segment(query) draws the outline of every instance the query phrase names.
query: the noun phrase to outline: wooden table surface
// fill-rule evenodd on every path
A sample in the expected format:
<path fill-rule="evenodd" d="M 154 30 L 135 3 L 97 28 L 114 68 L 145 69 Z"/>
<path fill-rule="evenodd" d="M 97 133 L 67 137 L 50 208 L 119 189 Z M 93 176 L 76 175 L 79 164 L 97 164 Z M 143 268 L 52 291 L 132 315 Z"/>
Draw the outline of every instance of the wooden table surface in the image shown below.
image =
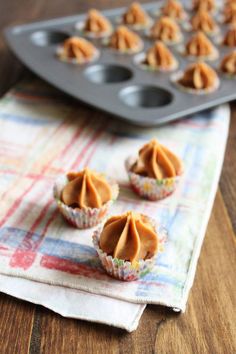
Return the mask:
<path fill-rule="evenodd" d="M 101 354 L 112 353 L 137 353 L 144 354 L 153 353 L 188 354 L 195 353 L 227 354 L 236 353 L 236 253 L 235 249 L 236 213 L 236 106 L 234 102 L 231 106 L 232 115 L 229 136 L 223 170 L 213 209 L 199 261 L 194 285 L 191 291 L 186 312 L 182 315 L 178 315 L 165 308 L 158 306 L 148 306 L 141 319 L 138 329 L 131 334 L 108 326 L 70 319 L 66 319 L 42 307 L 25 302 L 3 294 L 0 295 L 0 353 L 20 354 L 25 353 L 43 353 L 47 354 L 76 353 L 97 353 Z M 86 11 L 93 6 L 100 9 L 126 5 L 130 2 L 124 0 L 114 1 L 110 0 L 90 1 L 62 0 L 53 1 L 1 0 L 0 5 L 0 27 L 43 19 L 73 14 Z M 1 37 L 0 42 L 0 95 L 4 94 L 9 88 L 28 72 L 22 65 L 9 51 Z"/>

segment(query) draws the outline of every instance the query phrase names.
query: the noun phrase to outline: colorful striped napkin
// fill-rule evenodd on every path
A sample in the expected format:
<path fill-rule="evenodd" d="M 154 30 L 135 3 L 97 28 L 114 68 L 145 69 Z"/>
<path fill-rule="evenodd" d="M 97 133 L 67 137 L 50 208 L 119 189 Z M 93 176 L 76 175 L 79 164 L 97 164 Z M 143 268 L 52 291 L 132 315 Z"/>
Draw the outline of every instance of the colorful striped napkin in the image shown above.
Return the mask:
<path fill-rule="evenodd" d="M 197 262 L 215 195 L 222 166 L 229 125 L 229 108 L 226 104 L 211 111 L 200 113 L 190 118 L 171 123 L 160 128 L 145 129 L 128 125 L 68 102 L 52 88 L 38 81 L 31 81 L 19 85 L 2 99 L 0 106 L 0 186 L 1 204 L 0 227 L 0 273 L 58 286 L 67 287 L 135 303 L 149 303 L 160 304 L 184 311 L 196 269 Z M 168 230 L 168 238 L 163 251 L 159 257 L 153 271 L 140 280 L 134 282 L 126 283 L 110 278 L 104 271 L 93 247 L 91 237 L 93 230 L 77 230 L 65 223 L 57 209 L 52 196 L 52 188 L 56 178 L 67 171 L 80 169 L 86 166 L 115 177 L 120 185 L 120 196 L 110 212 L 114 214 L 133 209 L 153 217 Z M 181 157 L 185 166 L 185 173 L 177 190 L 173 195 L 159 202 L 152 202 L 139 199 L 130 188 L 124 165 L 127 156 L 136 154 L 139 148 L 147 141 L 154 137 Z M 149 110 L 144 111 L 144 119 Z"/>

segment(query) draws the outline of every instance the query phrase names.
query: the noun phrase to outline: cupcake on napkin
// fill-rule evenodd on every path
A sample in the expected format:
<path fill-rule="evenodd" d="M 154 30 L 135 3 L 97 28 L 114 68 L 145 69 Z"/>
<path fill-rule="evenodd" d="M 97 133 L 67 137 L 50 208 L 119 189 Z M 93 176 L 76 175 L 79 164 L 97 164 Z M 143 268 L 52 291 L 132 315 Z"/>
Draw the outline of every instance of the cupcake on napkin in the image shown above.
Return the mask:
<path fill-rule="evenodd" d="M 59 209 L 62 214 L 69 223 L 78 228 L 86 228 L 95 226 L 104 218 L 113 202 L 117 199 L 119 190 L 117 183 L 104 175 L 93 171 L 87 168 L 80 172 L 70 172 L 66 175 L 59 178 L 54 185 L 54 197 L 57 203 Z"/>
<path fill-rule="evenodd" d="M 183 165 L 180 159 L 172 152 L 156 140 L 154 139 L 146 144 L 140 149 L 138 158 L 129 157 L 126 161 L 126 167 L 129 177 L 131 185 L 136 193 L 142 197 L 153 201 L 165 198 L 175 190 L 181 175 L 183 172 Z"/>
<path fill-rule="evenodd" d="M 130 281 L 135 280 L 147 274 L 153 268 L 157 254 L 166 238 L 166 231 L 157 226 L 156 222 L 150 217 L 130 211 L 122 215 L 113 216 L 107 220 L 104 226 L 95 231 L 93 237 L 93 242 L 103 266 L 109 275 L 118 279 L 125 281 Z"/>

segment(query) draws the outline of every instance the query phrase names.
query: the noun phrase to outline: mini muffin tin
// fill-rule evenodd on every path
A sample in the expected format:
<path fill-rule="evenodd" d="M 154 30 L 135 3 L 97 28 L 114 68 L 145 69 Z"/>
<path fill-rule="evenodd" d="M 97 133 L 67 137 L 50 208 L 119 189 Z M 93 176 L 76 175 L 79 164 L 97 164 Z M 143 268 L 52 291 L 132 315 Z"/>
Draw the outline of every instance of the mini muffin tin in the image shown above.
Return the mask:
<path fill-rule="evenodd" d="M 236 98 L 236 80 L 218 72 L 220 79 L 220 86 L 215 92 L 203 95 L 192 94 L 181 89 L 171 81 L 174 73 L 185 69 L 193 60 L 183 56 L 180 49 L 181 44 L 173 45 L 169 47 L 179 62 L 179 68 L 172 72 L 164 72 L 148 70 L 137 64 L 136 55 L 120 54 L 104 45 L 104 40 L 88 38 L 99 50 L 100 54 L 97 60 L 87 64 L 79 65 L 60 61 L 56 55 L 57 48 L 65 39 L 73 35 L 86 37 L 78 28 L 78 24 L 84 21 L 86 14 L 79 15 L 12 27 L 5 30 L 5 35 L 10 47 L 19 59 L 34 72 L 44 79 L 58 88 L 89 105 L 125 120 L 143 126 L 152 126 L 162 124 L 214 106 L 232 100 Z M 221 25 L 221 33 L 211 39 L 219 50 L 219 58 L 208 63 L 217 71 L 222 58 L 234 49 L 219 45 L 219 37 L 225 33 L 227 26 Z M 124 12 L 125 8 L 103 11 L 103 14 L 109 18 L 115 28 L 118 24 L 118 20 Z M 156 15 L 163 2 L 156 2 L 142 5 L 148 12 L 152 18 L 157 19 Z M 144 52 L 153 45 L 154 40 L 148 39 L 145 30 L 140 30 L 139 33 L 144 42 Z M 180 24 L 184 37 L 184 44 L 193 33 L 185 30 L 184 22 Z M 219 19 L 219 14 L 215 13 L 215 19 Z"/>

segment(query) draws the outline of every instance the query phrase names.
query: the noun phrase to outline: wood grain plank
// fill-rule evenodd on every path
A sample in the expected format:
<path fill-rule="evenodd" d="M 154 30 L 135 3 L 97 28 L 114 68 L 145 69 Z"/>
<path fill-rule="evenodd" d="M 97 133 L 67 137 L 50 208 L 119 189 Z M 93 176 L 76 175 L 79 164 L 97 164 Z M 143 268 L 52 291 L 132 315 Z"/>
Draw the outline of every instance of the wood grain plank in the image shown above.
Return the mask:
<path fill-rule="evenodd" d="M 33 319 L 34 311 L 35 306 L 19 300 L 13 298 L 4 294 L 1 294 L 0 299 L 0 341 L 1 345 L 0 349 L 0 353 L 7 354 L 15 354 L 28 353 L 33 323 Z"/>
<path fill-rule="evenodd" d="M 220 181 L 220 189 L 222 193 L 223 198 L 229 214 L 234 231 L 236 233 L 236 177 L 236 102 L 231 104 L 231 122 L 229 132 L 229 137 L 228 141 L 225 155 L 225 159 L 223 167 L 222 174 Z"/>

